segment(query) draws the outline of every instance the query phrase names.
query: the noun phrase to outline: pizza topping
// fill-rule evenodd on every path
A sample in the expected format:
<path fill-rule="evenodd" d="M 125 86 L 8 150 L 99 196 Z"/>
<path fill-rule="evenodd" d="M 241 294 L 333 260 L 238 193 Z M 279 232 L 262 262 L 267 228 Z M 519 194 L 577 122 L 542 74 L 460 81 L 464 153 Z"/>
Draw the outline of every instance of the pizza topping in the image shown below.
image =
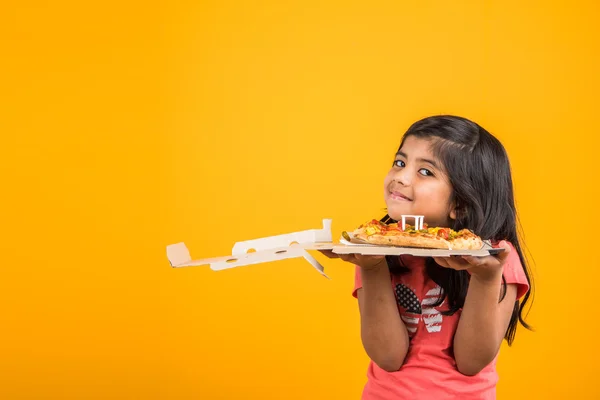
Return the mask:
<path fill-rule="evenodd" d="M 464 229 L 456 231 L 448 227 L 430 227 L 423 223 L 419 218 L 416 225 L 403 224 L 405 229 L 397 222 L 386 224 L 375 219 L 360 225 L 358 229 L 354 232 L 355 237 L 364 242 L 386 245 L 431 248 L 452 248 L 456 246 L 463 249 L 472 248 L 482 243 L 480 238 L 468 229 Z"/>
<path fill-rule="evenodd" d="M 382 231 L 382 229 L 376 226 L 368 226 L 365 228 L 365 232 L 369 235 L 372 235 L 383 232 Z"/>
<path fill-rule="evenodd" d="M 426 237 L 435 237 L 447 240 L 453 240 L 459 238 L 475 237 L 474 233 L 467 229 L 463 229 L 457 232 L 450 228 L 446 227 L 428 227 L 427 224 L 423 224 L 423 229 L 415 229 L 416 227 L 412 225 L 406 224 L 404 230 L 396 223 L 385 224 L 375 219 L 367 223 L 360 225 L 359 228 L 363 228 L 365 233 L 370 236 L 372 235 L 379 234 L 383 235 L 388 234 L 394 235 L 403 232 L 413 235 L 418 234 L 426 235 Z"/>
<path fill-rule="evenodd" d="M 452 232 L 452 230 L 448 228 L 439 228 L 436 233 L 440 237 L 447 240 L 450 236 Z"/>

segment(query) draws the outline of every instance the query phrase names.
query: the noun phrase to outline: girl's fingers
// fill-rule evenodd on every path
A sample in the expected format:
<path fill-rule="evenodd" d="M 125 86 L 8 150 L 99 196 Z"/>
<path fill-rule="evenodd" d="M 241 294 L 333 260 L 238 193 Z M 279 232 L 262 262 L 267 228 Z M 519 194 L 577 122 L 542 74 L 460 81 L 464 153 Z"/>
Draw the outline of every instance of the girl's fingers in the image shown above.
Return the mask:
<path fill-rule="evenodd" d="M 384 259 L 386 257 L 384 256 L 366 255 L 362 255 L 358 254 L 356 256 L 357 261 L 361 262 L 362 261 L 371 262 L 376 261 L 380 261 Z"/>
<path fill-rule="evenodd" d="M 446 268 L 451 268 L 449 264 L 448 263 L 445 258 L 439 257 L 434 257 L 434 260 L 437 264 Z"/>
<path fill-rule="evenodd" d="M 503 240 L 499 243 L 499 247 L 504 248 L 505 250 L 497 255 L 496 257 L 499 262 L 503 264 L 506 260 L 511 251 L 512 251 L 510 246 L 508 242 Z"/>
<path fill-rule="evenodd" d="M 462 256 L 462 259 L 471 266 L 480 266 L 485 264 L 491 261 L 487 258 L 490 256 L 486 257 L 480 257 L 466 256 Z"/>
<path fill-rule="evenodd" d="M 344 261 L 356 264 L 357 262 L 357 261 L 356 257 L 352 254 L 338 254 L 339 258 L 343 260 Z"/>
<path fill-rule="evenodd" d="M 434 257 L 434 259 L 440 266 L 457 270 L 463 270 L 468 268 L 471 266 L 467 262 L 459 258 L 455 257 Z"/>
<path fill-rule="evenodd" d="M 506 250 L 495 256 L 491 256 L 477 257 L 465 255 L 463 256 L 439 257 L 434 257 L 434 259 L 440 266 L 457 270 L 465 270 L 469 269 L 474 272 L 483 269 L 492 269 L 501 267 L 505 262 L 511 250 L 510 245 L 505 241 L 503 241 L 498 245 Z"/>

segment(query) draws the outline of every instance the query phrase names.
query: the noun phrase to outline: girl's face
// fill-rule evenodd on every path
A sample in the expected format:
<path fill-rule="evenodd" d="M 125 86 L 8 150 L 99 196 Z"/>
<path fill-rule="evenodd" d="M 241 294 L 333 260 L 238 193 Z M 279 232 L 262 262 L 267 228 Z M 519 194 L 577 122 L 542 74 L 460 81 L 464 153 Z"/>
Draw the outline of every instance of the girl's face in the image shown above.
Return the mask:
<path fill-rule="evenodd" d="M 396 156 L 392 167 L 384 181 L 384 198 L 387 205 L 388 215 L 395 220 L 401 220 L 401 215 L 423 215 L 425 223 L 432 227 L 437 226 L 448 227 L 452 225 L 450 220 L 455 219 L 454 205 L 451 201 L 452 189 L 442 164 L 433 154 L 431 150 L 432 141 L 409 136 L 406 140 Z M 410 218 L 406 222 L 414 226 L 414 221 Z"/>

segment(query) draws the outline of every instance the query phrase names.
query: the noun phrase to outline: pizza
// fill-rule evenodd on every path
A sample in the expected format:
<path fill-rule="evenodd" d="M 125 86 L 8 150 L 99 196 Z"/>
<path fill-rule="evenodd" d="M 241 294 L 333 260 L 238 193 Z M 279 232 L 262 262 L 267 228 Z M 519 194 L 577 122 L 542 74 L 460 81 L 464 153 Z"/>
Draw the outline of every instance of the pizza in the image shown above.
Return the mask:
<path fill-rule="evenodd" d="M 418 226 L 394 223 L 386 224 L 374 219 L 373 220 L 361 225 L 351 233 L 353 237 L 350 241 L 357 243 L 392 246 L 457 250 L 477 250 L 483 248 L 483 242 L 481 238 L 468 229 L 464 229 L 457 231 L 444 227 L 430 227 L 422 223 Z"/>

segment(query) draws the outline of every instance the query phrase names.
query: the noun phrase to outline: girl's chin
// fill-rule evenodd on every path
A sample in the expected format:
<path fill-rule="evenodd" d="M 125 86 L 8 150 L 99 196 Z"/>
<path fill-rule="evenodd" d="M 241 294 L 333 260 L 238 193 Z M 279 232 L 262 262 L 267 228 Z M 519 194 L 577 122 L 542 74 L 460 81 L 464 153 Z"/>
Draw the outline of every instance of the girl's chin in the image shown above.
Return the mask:
<path fill-rule="evenodd" d="M 414 210 L 398 208 L 399 207 L 387 207 L 387 215 L 394 220 L 401 221 L 403 215 L 406 216 L 421 216 L 421 215 L 425 216 L 424 221 L 426 223 L 430 226 L 445 226 L 444 224 L 440 225 L 436 218 L 433 219 L 422 213 L 416 212 Z M 410 217 L 406 219 L 406 223 L 413 225 L 415 223 L 414 219 Z"/>
<path fill-rule="evenodd" d="M 415 215 L 409 210 L 401 210 L 392 207 L 387 209 L 387 214 L 393 219 L 397 221 L 401 219 L 403 214 L 404 215 Z"/>

